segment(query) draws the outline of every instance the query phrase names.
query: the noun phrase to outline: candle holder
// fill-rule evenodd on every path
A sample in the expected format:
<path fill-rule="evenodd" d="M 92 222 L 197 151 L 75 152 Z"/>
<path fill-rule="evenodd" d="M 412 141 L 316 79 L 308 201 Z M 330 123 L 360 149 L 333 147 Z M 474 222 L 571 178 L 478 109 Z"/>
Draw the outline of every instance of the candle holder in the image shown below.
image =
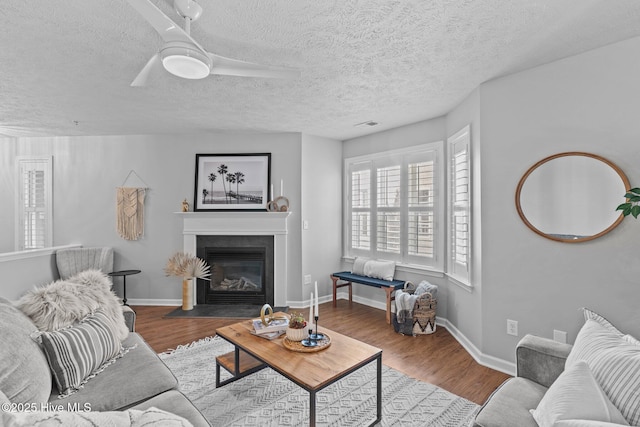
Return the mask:
<path fill-rule="evenodd" d="M 309 334 L 308 338 L 301 340 L 301 344 L 306 347 L 314 347 L 318 346 L 318 342 L 317 341 L 314 337 L 313 330 L 312 328 L 309 328 Z M 317 329 L 317 324 L 316 327 Z"/>
<path fill-rule="evenodd" d="M 314 334 L 310 328 L 310 331 L 309 338 L 315 340 L 313 341 L 318 341 L 324 339 L 324 334 L 318 332 L 317 327 L 318 329 L 318 323 L 319 317 L 320 316 L 316 315 L 314 317 L 316 330 Z"/>

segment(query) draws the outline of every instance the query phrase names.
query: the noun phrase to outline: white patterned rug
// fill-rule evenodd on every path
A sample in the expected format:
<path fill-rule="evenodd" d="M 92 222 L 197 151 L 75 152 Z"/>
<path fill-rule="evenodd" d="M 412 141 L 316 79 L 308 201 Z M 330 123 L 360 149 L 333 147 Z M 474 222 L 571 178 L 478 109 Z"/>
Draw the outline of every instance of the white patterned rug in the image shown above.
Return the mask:
<path fill-rule="evenodd" d="M 200 410 L 213 426 L 274 426 L 309 426 L 309 394 L 289 380 L 268 368 L 216 389 L 215 384 L 215 356 L 234 350 L 233 346 L 218 336 L 204 339 L 159 355 L 178 379 L 180 389 Z M 435 386 L 409 377 L 393 369 L 382 365 L 383 415 L 379 426 L 467 426 L 478 409 L 478 405 Z M 317 426 L 351 426 L 358 427 L 371 424 L 375 420 L 376 406 L 375 361 L 317 393 Z"/>

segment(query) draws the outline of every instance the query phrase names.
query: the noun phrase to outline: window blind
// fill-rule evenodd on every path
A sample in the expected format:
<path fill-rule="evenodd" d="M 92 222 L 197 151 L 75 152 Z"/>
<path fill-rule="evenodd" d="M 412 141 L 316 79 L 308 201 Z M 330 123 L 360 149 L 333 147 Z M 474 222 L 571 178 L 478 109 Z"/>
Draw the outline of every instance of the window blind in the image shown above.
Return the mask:
<path fill-rule="evenodd" d="M 450 148 L 450 209 L 451 213 L 449 231 L 450 252 L 449 273 L 455 277 L 466 282 L 470 280 L 471 238 L 471 185 L 470 162 L 470 136 L 468 126 L 449 138 Z"/>
<path fill-rule="evenodd" d="M 18 200 L 16 204 L 16 250 L 38 249 L 52 246 L 51 218 L 52 214 L 51 203 L 51 158 L 29 158 L 19 157 L 17 161 L 17 196 Z"/>
<path fill-rule="evenodd" d="M 438 256 L 438 243 L 444 248 L 444 240 L 438 237 L 438 219 L 443 220 L 443 205 L 438 195 L 444 192 L 436 187 L 443 184 L 438 178 L 438 160 L 442 150 L 442 143 L 434 143 L 412 148 L 359 157 L 345 160 L 347 204 L 345 216 L 347 235 L 345 239 L 345 252 L 347 256 L 365 256 L 427 267 L 443 267 L 443 256 Z"/>

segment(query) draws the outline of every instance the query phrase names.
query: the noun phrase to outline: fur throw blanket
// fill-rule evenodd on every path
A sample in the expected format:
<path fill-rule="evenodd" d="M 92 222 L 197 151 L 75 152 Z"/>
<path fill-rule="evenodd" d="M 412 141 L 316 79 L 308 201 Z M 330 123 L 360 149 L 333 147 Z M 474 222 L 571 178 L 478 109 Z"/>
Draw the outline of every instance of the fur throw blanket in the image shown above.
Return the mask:
<path fill-rule="evenodd" d="M 32 320 L 40 331 L 55 331 L 69 326 L 101 308 L 110 319 L 118 326 L 117 335 L 120 340 L 124 340 L 128 336 L 129 331 L 126 325 L 120 302 L 118 298 L 111 289 L 111 282 L 107 276 L 99 270 L 86 270 L 71 277 L 67 280 L 59 280 L 44 286 L 38 287 L 22 296 L 16 306 Z"/>

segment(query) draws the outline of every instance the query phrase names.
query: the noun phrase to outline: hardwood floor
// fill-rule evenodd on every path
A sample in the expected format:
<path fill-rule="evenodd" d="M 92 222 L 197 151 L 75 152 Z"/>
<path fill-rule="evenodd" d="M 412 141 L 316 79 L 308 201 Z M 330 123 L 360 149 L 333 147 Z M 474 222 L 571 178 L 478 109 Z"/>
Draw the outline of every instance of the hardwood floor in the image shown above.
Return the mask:
<path fill-rule="evenodd" d="M 435 334 L 412 337 L 397 334 L 391 325 L 386 324 L 384 311 L 356 303 L 350 308 L 347 300 L 339 300 L 335 309 L 330 302 L 320 305 L 320 325 L 383 349 L 383 363 L 410 376 L 436 385 L 481 405 L 493 391 L 510 376 L 477 364 L 451 334 L 444 327 L 438 327 Z M 217 328 L 237 322 L 241 319 L 202 318 L 194 319 L 163 318 L 163 316 L 176 308 L 163 306 L 134 306 L 137 313 L 136 329 L 156 352 L 163 352 L 205 337 L 214 335 Z"/>

